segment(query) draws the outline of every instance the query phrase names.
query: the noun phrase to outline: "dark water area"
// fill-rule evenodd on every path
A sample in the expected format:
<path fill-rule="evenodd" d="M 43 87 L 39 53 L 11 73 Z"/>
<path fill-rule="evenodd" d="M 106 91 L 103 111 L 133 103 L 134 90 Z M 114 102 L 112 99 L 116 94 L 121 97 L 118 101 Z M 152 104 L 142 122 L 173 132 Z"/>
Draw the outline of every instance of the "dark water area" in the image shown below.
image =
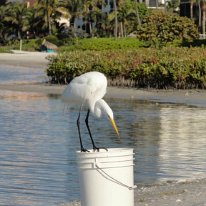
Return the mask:
<path fill-rule="evenodd" d="M 10 92 L 1 91 L 0 96 L 0 135 L 0 205 L 56 205 L 63 202 L 79 199 L 79 189 L 75 158 L 75 151 L 79 149 L 79 143 L 76 125 L 76 121 L 78 109 L 74 108 L 69 110 L 65 109 L 64 105 L 58 97 L 51 97 L 36 93 Z M 97 120 L 91 116 L 90 124 L 97 144 L 109 147 L 132 147 L 135 151 L 135 182 L 141 184 L 155 184 L 159 182 L 199 178 L 204 177 L 206 169 L 206 147 L 205 134 L 206 126 L 205 122 L 206 108 L 189 107 L 184 105 L 164 104 L 160 104 L 141 101 L 114 100 L 110 99 L 108 101 L 114 111 L 116 120 L 121 134 L 121 140 L 117 139 L 110 125 L 106 119 Z M 85 147 L 90 148 L 91 146 L 85 126 L 83 126 L 82 131 Z M 84 111 L 82 117 L 83 123 L 86 112 Z"/>
<path fill-rule="evenodd" d="M 63 104 L 58 96 L 50 96 L 38 93 L 0 91 L 0 205 L 9 206 L 13 205 L 18 206 L 35 206 L 56 205 L 74 200 L 79 200 L 79 187 L 75 157 L 76 150 L 79 150 L 79 143 L 76 122 L 78 112 L 78 108 L 68 108 Z M 108 147 L 129 147 L 134 148 L 135 156 L 135 183 L 143 185 L 152 185 L 170 181 L 178 181 L 205 178 L 206 170 L 206 138 L 205 134 L 206 128 L 206 105 L 201 107 L 190 106 L 182 104 L 173 104 L 131 100 L 108 99 L 106 100 L 114 111 L 116 121 L 122 139 L 117 138 L 109 122 L 105 119 L 97 119 L 91 117 L 90 124 L 95 140 L 98 145 Z M 85 125 L 82 125 L 82 134 L 85 147 L 91 148 L 89 137 Z M 83 122 L 87 111 L 83 111 L 81 122 Z"/>

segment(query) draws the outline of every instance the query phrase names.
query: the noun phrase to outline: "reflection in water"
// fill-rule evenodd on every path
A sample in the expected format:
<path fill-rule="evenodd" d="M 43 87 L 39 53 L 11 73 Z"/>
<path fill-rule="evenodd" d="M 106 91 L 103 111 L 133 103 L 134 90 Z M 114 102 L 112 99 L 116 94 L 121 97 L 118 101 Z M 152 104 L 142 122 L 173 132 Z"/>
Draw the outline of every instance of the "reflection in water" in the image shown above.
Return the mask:
<path fill-rule="evenodd" d="M 205 151 L 206 146 L 205 137 L 206 123 L 205 125 L 206 115 L 206 108 L 190 107 L 185 105 L 165 104 L 152 103 L 141 101 L 142 102 L 132 101 L 122 102 L 121 103 L 113 102 L 118 118 L 117 122 L 121 124 L 120 131 L 122 138 L 122 143 L 135 148 L 135 162 L 136 166 L 135 173 L 135 180 L 140 183 L 147 184 L 161 181 L 174 180 L 179 180 L 185 178 L 200 178 L 205 175 L 206 167 L 206 162 Z M 119 103 L 119 107 L 115 106 Z"/>
<path fill-rule="evenodd" d="M 206 158 L 204 157 L 206 145 L 205 136 L 206 123 L 205 125 L 206 114 L 206 110 L 202 109 L 179 106 L 178 109 L 175 107 L 166 107 L 161 109 L 161 116 L 160 114 L 161 123 L 160 144 L 159 149 L 160 153 L 159 158 L 159 166 L 163 175 L 167 178 L 168 174 L 173 177 L 188 178 L 192 177 L 195 178 L 199 178 L 205 174 L 206 166 L 202 167 L 205 163 Z"/>
<path fill-rule="evenodd" d="M 50 97 L 35 93 L 13 92 L 0 92 L 0 142 L 0 205 L 33 205 L 37 206 L 54 205 L 76 199 L 79 199 L 79 192 L 75 161 L 75 151 L 79 149 L 79 141 L 77 137 L 76 121 L 78 108 L 74 108 L 64 112 L 64 104 L 56 97 Z M 109 122 L 105 119 L 97 120 L 91 117 L 90 124 L 92 130 L 97 144 L 108 147 L 134 147 L 135 151 L 135 182 L 145 184 L 153 184 L 156 182 L 168 180 L 177 180 L 187 178 L 199 178 L 204 175 L 206 168 L 206 149 L 205 136 L 204 132 L 206 128 L 205 120 L 206 114 L 206 108 L 198 108 L 181 105 L 159 104 L 142 101 L 120 101 L 109 99 L 108 101 L 114 111 L 117 124 L 122 138 L 118 140 Z M 82 129 L 84 143 L 87 148 L 91 147 L 90 141 L 84 125 Z M 80 121 L 84 121 L 84 115 Z"/>

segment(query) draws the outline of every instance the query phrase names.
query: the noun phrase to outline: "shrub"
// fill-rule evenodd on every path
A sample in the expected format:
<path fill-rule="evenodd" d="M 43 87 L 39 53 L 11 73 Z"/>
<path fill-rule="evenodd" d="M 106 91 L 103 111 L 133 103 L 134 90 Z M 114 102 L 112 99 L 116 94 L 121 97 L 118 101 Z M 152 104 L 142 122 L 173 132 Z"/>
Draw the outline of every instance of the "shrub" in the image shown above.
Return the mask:
<path fill-rule="evenodd" d="M 46 40 L 58 46 L 62 45 L 61 44 L 61 43 L 57 36 L 53 35 L 49 35 L 45 37 Z"/>
<path fill-rule="evenodd" d="M 132 86 L 144 88 L 176 88 L 180 89 L 191 88 L 206 88 L 206 51 L 202 48 L 165 48 L 160 50 L 149 48 L 147 49 L 143 48 L 141 49 L 118 50 L 104 51 L 81 51 L 69 52 L 50 57 L 50 62 L 47 71 L 47 75 L 49 76 L 52 83 L 68 83 L 76 76 L 89 71 L 99 71 L 105 74 L 108 78 L 111 85 L 122 86 Z"/>
<path fill-rule="evenodd" d="M 138 27 L 137 32 L 137 37 L 141 40 L 150 42 L 152 46 L 159 47 L 165 46 L 169 43 L 173 42 L 177 40 L 181 40 L 183 42 L 191 42 L 195 39 L 198 38 L 198 31 L 196 26 L 192 20 L 186 17 L 180 17 L 176 15 L 169 14 L 157 11 L 152 11 L 149 15 L 145 17 L 141 25 Z"/>

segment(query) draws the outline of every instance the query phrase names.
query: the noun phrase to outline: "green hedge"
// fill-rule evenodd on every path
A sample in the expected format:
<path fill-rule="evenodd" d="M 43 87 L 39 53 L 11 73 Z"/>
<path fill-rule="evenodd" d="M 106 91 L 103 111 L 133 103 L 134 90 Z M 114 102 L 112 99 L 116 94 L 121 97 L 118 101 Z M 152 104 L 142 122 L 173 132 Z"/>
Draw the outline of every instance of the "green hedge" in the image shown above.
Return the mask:
<path fill-rule="evenodd" d="M 68 83 L 76 76 L 89 71 L 99 71 L 104 73 L 108 77 L 110 85 L 123 86 L 129 86 L 145 88 L 176 88 L 180 89 L 193 88 L 206 88 L 206 51 L 202 48 L 165 48 L 160 50 L 149 48 L 142 48 L 140 49 L 101 51 L 78 51 L 63 53 L 49 58 L 50 62 L 47 71 L 47 75 L 49 76 L 52 83 L 56 83 L 63 84 Z"/>
<path fill-rule="evenodd" d="M 104 50 L 123 49 L 127 49 L 138 48 L 144 44 L 141 42 L 136 38 L 116 38 L 118 39 L 112 38 L 93 38 L 77 39 L 73 38 L 75 39 L 72 39 L 70 45 L 61 46 L 60 51 L 65 52 L 65 51 L 84 50 L 92 50 L 99 51 Z"/>

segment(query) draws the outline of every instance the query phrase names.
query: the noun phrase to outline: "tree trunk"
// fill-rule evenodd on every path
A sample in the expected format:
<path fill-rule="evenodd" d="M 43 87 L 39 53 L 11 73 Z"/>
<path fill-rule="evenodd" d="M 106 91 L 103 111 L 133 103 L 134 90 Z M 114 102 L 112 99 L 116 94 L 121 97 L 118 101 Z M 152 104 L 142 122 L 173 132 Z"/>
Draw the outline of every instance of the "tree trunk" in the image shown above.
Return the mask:
<path fill-rule="evenodd" d="M 51 19 L 49 15 L 48 16 L 48 25 L 49 35 L 51 35 L 52 34 L 51 29 Z"/>
<path fill-rule="evenodd" d="M 141 25 L 141 21 L 139 15 L 139 11 L 137 6 L 138 0 L 137 0 L 135 6 L 136 15 L 137 19 L 138 25 Z"/>
<path fill-rule="evenodd" d="M 190 3 L 190 17 L 192 20 L 193 16 L 193 0 L 191 0 Z"/>
<path fill-rule="evenodd" d="M 116 0 L 113 0 L 114 9 L 115 15 L 115 24 L 114 35 L 116 39 L 117 37 L 118 23 L 117 14 L 117 7 Z"/>
<path fill-rule="evenodd" d="M 205 30 L 206 16 L 206 11 L 204 8 L 202 15 L 202 30 L 203 38 L 205 38 Z"/>
<path fill-rule="evenodd" d="M 204 2 L 202 2 L 202 30 L 203 38 L 205 38 L 205 31 L 206 17 L 206 3 Z"/>
<path fill-rule="evenodd" d="M 92 29 L 92 24 L 93 23 L 89 22 L 89 33 L 93 38 Z"/>
<path fill-rule="evenodd" d="M 49 13 L 49 1 L 47 0 L 46 3 L 47 12 L 46 10 L 47 14 L 47 22 L 48 32 L 50 36 L 51 34 L 51 21 Z"/>
<path fill-rule="evenodd" d="M 20 46 L 19 50 L 22 51 L 22 39 L 20 39 Z"/>
<path fill-rule="evenodd" d="M 156 0 L 156 8 L 158 8 L 159 4 L 158 0 Z"/>
<path fill-rule="evenodd" d="M 124 37 L 128 36 L 127 35 L 127 32 L 125 24 L 123 24 Z"/>
<path fill-rule="evenodd" d="M 199 28 L 201 28 L 202 22 L 201 23 L 202 17 L 202 13 L 201 6 L 201 2 L 202 1 L 198 0 L 198 4 L 199 16 L 198 24 Z"/>
<path fill-rule="evenodd" d="M 120 31 L 121 37 L 124 37 L 124 33 L 123 24 L 124 23 L 120 22 Z"/>
<path fill-rule="evenodd" d="M 19 29 L 17 33 L 18 35 L 18 39 L 21 40 L 22 38 L 21 31 Z"/>

